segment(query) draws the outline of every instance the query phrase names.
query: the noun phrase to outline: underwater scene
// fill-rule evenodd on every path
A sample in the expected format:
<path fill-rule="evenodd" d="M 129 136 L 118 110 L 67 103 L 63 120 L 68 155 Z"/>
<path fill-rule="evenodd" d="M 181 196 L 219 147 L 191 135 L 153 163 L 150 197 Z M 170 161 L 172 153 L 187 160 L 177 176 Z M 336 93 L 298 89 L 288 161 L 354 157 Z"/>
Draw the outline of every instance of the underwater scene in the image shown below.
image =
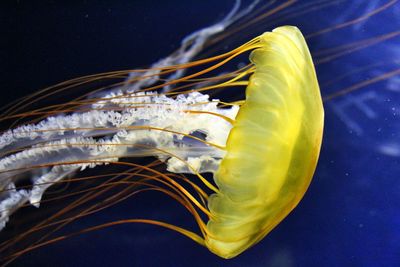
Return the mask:
<path fill-rule="evenodd" d="M 400 2 L 396 0 L 211 0 L 39 1 L 3 1 L 0 10 L 2 36 L 0 44 L 2 94 L 0 104 L 0 266 L 252 266 L 281 267 L 310 266 L 400 266 Z"/>

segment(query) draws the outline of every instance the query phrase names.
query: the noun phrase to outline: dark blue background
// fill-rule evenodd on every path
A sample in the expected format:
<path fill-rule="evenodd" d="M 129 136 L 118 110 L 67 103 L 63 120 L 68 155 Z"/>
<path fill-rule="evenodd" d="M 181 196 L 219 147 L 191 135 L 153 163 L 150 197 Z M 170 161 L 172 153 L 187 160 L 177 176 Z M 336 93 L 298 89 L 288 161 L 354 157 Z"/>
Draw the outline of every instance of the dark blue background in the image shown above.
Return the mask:
<path fill-rule="evenodd" d="M 300 204 L 280 225 L 259 244 L 232 260 L 223 260 L 179 234 L 156 227 L 138 224 L 119 226 L 78 236 L 29 253 L 12 264 L 16 266 L 267 266 L 400 266 L 400 136 L 400 78 L 398 75 L 325 103 L 326 113 L 326 127 L 319 165 L 309 190 Z M 147 1 L 58 1 L 43 1 L 39 4 L 28 1 L 10 1 L 1 3 L 1 61 L 0 65 L 2 104 L 38 89 L 70 78 L 99 72 L 133 68 L 148 65 L 177 48 L 182 37 L 223 17 L 231 8 L 233 1 Z M 336 60 L 316 66 L 323 96 L 399 68 L 400 54 L 399 37 L 344 56 Z M 396 3 L 387 10 L 353 26 L 308 39 L 312 52 L 391 32 L 400 29 L 400 4 Z M 191 217 L 175 203 L 155 193 L 128 200 L 123 204 L 80 222 L 81 226 L 92 225 L 118 218 L 133 218 L 152 214 L 179 222 L 183 225 L 191 224 Z M 295 24 L 306 34 L 356 18 L 389 1 L 354 1 L 339 1 L 338 5 L 282 21 L 278 24 Z M 243 41 L 277 25 L 271 25 L 263 29 L 263 23 L 243 34 Z M 377 64 L 362 71 L 356 69 Z M 301 5 L 311 1 L 299 1 Z"/>

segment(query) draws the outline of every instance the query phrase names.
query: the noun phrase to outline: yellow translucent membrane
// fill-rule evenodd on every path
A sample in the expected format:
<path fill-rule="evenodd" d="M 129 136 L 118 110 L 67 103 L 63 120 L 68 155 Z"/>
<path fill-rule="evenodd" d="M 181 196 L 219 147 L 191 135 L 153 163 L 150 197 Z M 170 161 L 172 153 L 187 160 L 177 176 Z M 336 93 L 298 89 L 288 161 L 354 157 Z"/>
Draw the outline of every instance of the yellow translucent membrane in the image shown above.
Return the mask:
<path fill-rule="evenodd" d="M 213 216 L 207 225 L 206 246 L 214 253 L 224 258 L 232 258 L 258 242 L 289 214 L 302 198 L 310 183 L 318 160 L 322 138 L 324 113 L 318 84 L 313 63 L 306 43 L 301 33 L 296 27 L 284 26 L 263 34 L 260 38 L 261 47 L 253 51 L 250 57 L 256 68 L 246 89 L 246 99 L 237 116 L 227 141 L 227 153 L 214 177 L 215 181 L 219 188 L 219 193 L 211 196 L 208 205 Z"/>

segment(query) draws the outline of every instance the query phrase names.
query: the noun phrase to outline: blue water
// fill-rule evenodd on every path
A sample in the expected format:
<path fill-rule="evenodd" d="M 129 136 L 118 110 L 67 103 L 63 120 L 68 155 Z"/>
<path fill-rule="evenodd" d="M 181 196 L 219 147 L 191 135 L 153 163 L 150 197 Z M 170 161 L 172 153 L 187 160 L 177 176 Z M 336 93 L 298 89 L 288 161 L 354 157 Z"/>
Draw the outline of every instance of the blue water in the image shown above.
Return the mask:
<path fill-rule="evenodd" d="M 273 266 L 400 266 L 400 76 L 396 75 L 325 103 L 326 118 L 323 145 L 317 170 L 309 190 L 297 208 L 261 242 L 233 260 L 223 260 L 177 233 L 147 225 L 124 225 L 78 236 L 32 252 L 14 262 L 15 266 Z M 75 1 L 71 3 L 55 3 L 46 0 L 39 4 L 22 1 L 10 1 L 0 12 L 2 22 L 1 73 L 3 103 L 63 80 L 92 73 L 146 66 L 176 49 L 182 37 L 193 31 L 217 21 L 232 7 L 233 1 L 153 1 Z M 317 66 L 323 96 L 400 68 L 400 38 L 397 37 Z M 310 48 L 313 52 L 388 33 L 400 29 L 400 3 L 395 3 L 390 8 L 360 23 L 309 39 Z M 155 194 L 132 199 L 101 214 L 81 221 L 81 225 L 91 225 L 117 218 L 139 217 L 143 214 L 152 214 L 175 221 L 182 225 L 191 224 L 191 217 L 173 202 Z M 293 18 L 286 19 L 279 23 L 296 25 L 306 34 L 359 17 L 388 2 L 353 0 Z M 256 36 L 264 25 L 260 25 L 243 35 Z M 264 30 L 271 30 L 275 25 L 270 25 Z M 311 1 L 298 1 L 303 5 Z M 350 73 L 364 67 L 363 71 Z"/>

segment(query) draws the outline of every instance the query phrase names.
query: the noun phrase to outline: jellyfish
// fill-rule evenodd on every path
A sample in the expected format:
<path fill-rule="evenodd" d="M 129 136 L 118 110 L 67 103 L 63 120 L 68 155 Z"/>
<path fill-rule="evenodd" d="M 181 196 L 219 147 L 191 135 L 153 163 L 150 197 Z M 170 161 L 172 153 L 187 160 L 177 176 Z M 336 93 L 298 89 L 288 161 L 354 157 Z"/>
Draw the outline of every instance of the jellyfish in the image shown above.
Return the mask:
<path fill-rule="evenodd" d="M 33 235 L 39 235 L 38 239 L 24 247 L 7 255 L 4 261 L 9 262 L 28 252 L 72 236 L 120 224 L 135 223 L 155 224 L 177 231 L 224 258 L 235 257 L 264 238 L 299 202 L 310 183 L 317 161 L 322 138 L 323 112 L 319 88 L 310 54 L 302 36 L 296 27 L 283 26 L 265 33 L 228 52 L 219 55 L 192 61 L 196 54 L 201 53 L 205 45 L 222 38 L 224 30 L 242 19 L 258 5 L 256 0 L 240 13 L 238 1 L 231 11 L 220 23 L 196 32 L 185 39 L 180 50 L 149 68 L 105 73 L 74 79 L 32 95 L 16 105 L 6 108 L 1 121 L 11 121 L 9 128 L 1 135 L 2 165 L 1 225 L 5 231 L 13 219 L 13 214 L 30 205 L 38 208 L 37 213 L 48 203 L 60 201 L 68 202 L 65 208 L 50 214 L 39 223 L 2 243 L 1 250 L 7 252 L 25 242 Z M 93 226 L 56 237 L 50 237 L 68 224 L 112 206 L 134 195 L 151 191 L 161 192 L 178 202 L 192 215 L 198 227 L 197 232 L 164 221 L 138 218 L 120 220 Z M 71 101 L 24 111 L 26 107 L 45 97 L 107 79 L 114 82 L 83 93 Z M 258 20 L 269 13 L 291 16 L 316 8 L 329 6 L 328 2 L 320 1 L 313 4 L 296 6 L 285 14 L 286 9 L 294 1 L 288 1 L 261 14 Z M 397 35 L 391 34 L 322 53 L 319 62 L 329 61 L 346 53 Z M 238 58 L 246 58 L 246 53 L 250 53 L 250 61 L 236 71 L 211 75 Z M 221 93 L 234 94 L 233 100 L 225 101 L 213 96 Z M 51 194 L 51 188 L 61 187 L 61 195 Z M 350 91 L 344 90 L 326 97 L 333 98 Z M 241 25 L 236 24 L 232 36 Z M 242 87 L 242 93 L 232 92 Z M 313 34 L 322 34 L 330 28 Z M 263 8 L 273 6 L 272 2 Z M 101 168 L 104 173 L 95 172 Z M 123 80 L 114 84 L 115 79 Z"/>

